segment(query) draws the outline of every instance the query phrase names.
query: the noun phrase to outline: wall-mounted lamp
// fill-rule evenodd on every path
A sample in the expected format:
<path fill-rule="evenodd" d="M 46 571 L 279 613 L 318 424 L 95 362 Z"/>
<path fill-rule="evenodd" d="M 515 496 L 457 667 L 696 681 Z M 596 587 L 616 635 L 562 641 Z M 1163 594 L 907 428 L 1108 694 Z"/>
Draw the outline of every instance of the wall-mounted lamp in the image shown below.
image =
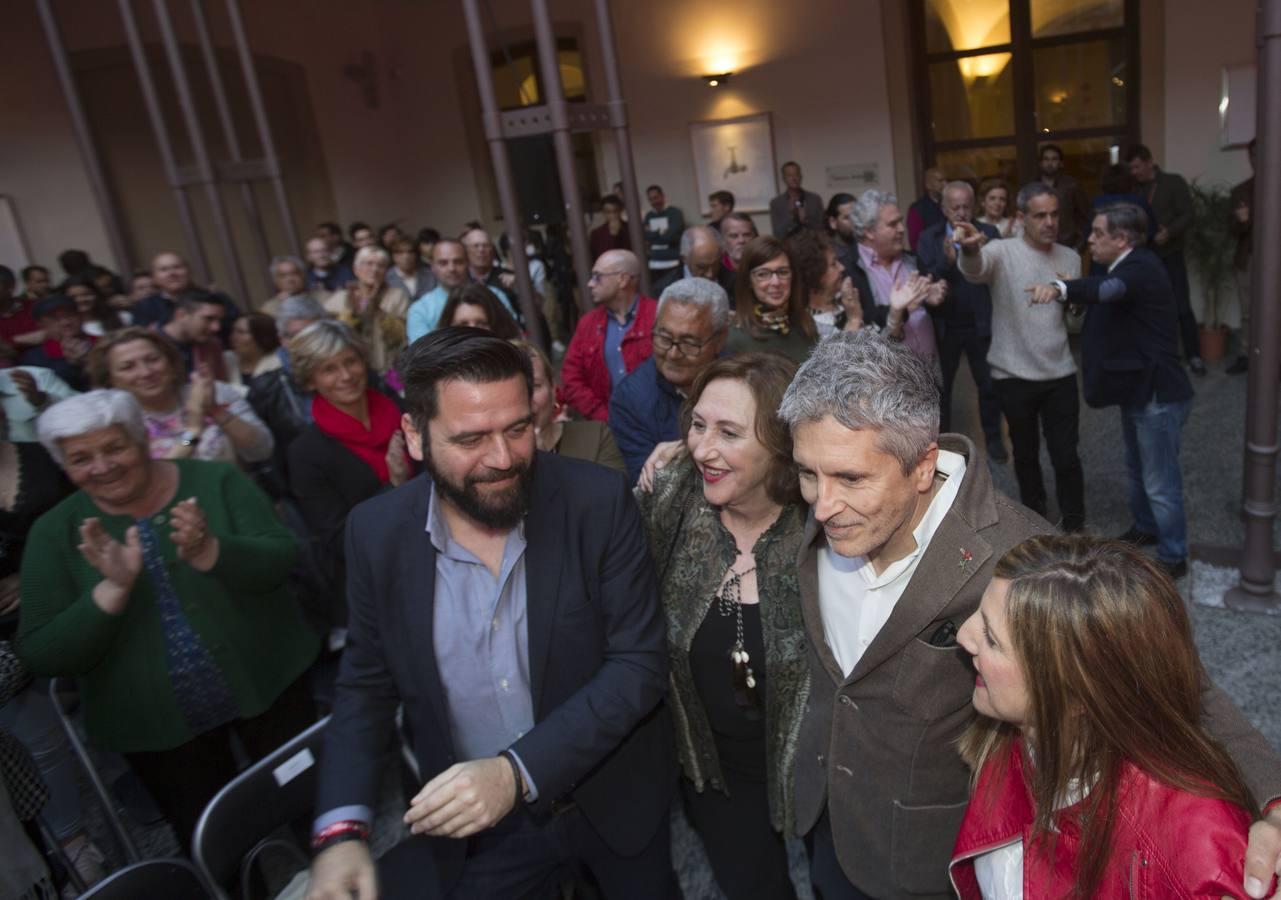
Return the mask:
<path fill-rule="evenodd" d="M 714 88 L 726 84 L 732 76 L 732 71 L 719 74 L 712 74 L 701 76 L 707 85 Z"/>

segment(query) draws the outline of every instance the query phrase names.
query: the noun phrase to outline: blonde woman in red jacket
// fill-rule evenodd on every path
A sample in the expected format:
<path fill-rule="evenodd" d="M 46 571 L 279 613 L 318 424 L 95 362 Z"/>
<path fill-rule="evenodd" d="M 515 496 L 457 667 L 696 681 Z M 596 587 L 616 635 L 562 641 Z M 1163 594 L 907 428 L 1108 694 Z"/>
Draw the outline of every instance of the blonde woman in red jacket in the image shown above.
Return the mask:
<path fill-rule="evenodd" d="M 1201 725 L 1202 671 L 1183 602 L 1172 582 L 1146 557 L 1127 545 L 1078 537 L 1041 536 L 1013 548 L 999 562 L 977 612 L 961 627 L 957 641 L 973 657 L 977 675 L 973 704 L 980 715 L 962 739 L 962 754 L 976 771 L 975 790 L 959 834 L 951 866 L 952 883 L 961 898 L 1242 898 L 1247 833 L 1257 808 L 1232 759 Z"/>

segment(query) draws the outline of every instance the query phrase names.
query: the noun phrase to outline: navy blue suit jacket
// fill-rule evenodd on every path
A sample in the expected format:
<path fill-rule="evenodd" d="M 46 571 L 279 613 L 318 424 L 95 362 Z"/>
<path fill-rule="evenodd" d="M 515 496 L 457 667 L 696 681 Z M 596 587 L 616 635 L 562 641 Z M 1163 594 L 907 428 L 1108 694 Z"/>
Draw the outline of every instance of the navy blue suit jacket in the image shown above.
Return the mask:
<path fill-rule="evenodd" d="M 1089 305 L 1082 330 L 1083 396 L 1091 407 L 1144 405 L 1154 398 L 1163 403 L 1191 399 L 1194 390 L 1179 358 L 1177 313 L 1172 285 L 1162 261 L 1146 247 L 1136 247 L 1108 274 L 1065 282 L 1067 303 Z"/>
<path fill-rule="evenodd" d="M 944 251 L 947 224 L 944 220 L 925 229 L 918 240 L 917 253 L 920 271 L 948 283 L 948 292 L 945 301 L 934 313 L 936 323 L 942 323 L 944 335 L 947 330 L 972 330 L 980 337 L 991 337 L 992 304 L 988 285 L 972 283 L 963 277 L 954 261 L 949 263 Z M 1001 239 L 997 229 L 985 223 L 973 222 L 975 226 L 991 240 Z"/>
<path fill-rule="evenodd" d="M 669 718 L 661 704 L 668 685 L 666 638 L 652 566 L 638 510 L 620 473 L 582 461 L 539 452 L 536 459 L 532 499 L 525 523 L 529 668 L 536 726 L 513 744 L 539 792 L 534 815 L 548 811 L 553 801 L 571 798 L 604 841 L 618 854 L 633 855 L 645 847 L 667 814 L 677 775 Z M 425 782 L 456 762 L 448 713 L 433 643 L 435 551 L 425 530 L 432 483 L 426 474 L 361 504 L 349 514 L 346 538 L 349 631 L 319 768 L 318 814 L 349 805 L 376 806 L 379 768 L 391 737 L 396 706 L 403 702 L 406 725 Z M 419 836 L 432 849 L 446 891 L 460 874 L 467 841 Z"/>

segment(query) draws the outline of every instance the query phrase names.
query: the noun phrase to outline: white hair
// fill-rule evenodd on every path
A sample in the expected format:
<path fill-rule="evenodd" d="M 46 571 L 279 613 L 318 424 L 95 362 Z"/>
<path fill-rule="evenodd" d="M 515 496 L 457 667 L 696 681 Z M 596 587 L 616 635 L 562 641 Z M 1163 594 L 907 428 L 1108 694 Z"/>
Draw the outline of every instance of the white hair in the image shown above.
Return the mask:
<path fill-rule="evenodd" d="M 132 441 L 142 446 L 149 442 L 142 409 L 137 400 L 127 391 L 116 389 L 97 389 L 61 400 L 42 413 L 36 423 L 37 438 L 53 459 L 61 466 L 64 462 L 60 441 L 114 426 L 121 427 Z"/>
<path fill-rule="evenodd" d="M 376 257 L 386 264 L 390 265 L 390 256 L 384 248 L 374 245 L 370 245 L 362 248 L 357 252 L 354 258 L 353 265 L 358 265 L 364 262 L 371 257 Z"/>
<path fill-rule="evenodd" d="M 940 394 L 929 364 L 919 355 L 902 344 L 865 331 L 839 333 L 819 343 L 797 373 L 782 399 L 777 415 L 794 431 L 798 425 L 831 417 L 850 430 L 877 430 L 879 448 L 897 458 L 905 474 L 914 467 L 938 436 Z"/>
<path fill-rule="evenodd" d="M 945 198 L 949 191 L 962 191 L 966 193 L 973 202 L 976 198 L 974 187 L 969 182 L 961 180 L 955 180 L 947 183 L 942 191 Z"/>
<path fill-rule="evenodd" d="M 719 284 L 704 278 L 695 277 L 679 279 L 665 288 L 659 299 L 655 318 L 661 317 L 665 304 L 672 303 L 686 304 L 707 310 L 710 314 L 714 330 L 718 334 L 728 326 L 729 318 L 729 305 L 727 293 Z"/>
<path fill-rule="evenodd" d="M 884 207 L 897 204 L 897 199 L 894 194 L 873 189 L 869 189 L 861 194 L 857 200 L 850 214 L 850 219 L 855 240 L 861 240 L 865 235 L 867 231 L 876 225 L 881 211 Z"/>

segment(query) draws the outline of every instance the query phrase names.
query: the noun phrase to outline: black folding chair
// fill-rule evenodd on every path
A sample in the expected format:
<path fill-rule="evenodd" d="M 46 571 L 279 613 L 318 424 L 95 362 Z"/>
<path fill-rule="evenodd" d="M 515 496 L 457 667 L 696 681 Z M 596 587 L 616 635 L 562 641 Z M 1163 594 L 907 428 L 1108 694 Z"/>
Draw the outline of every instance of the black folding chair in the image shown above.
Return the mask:
<path fill-rule="evenodd" d="M 118 812 L 114 796 L 109 792 L 77 731 L 73 718 L 79 706 L 79 695 L 72 681 L 62 678 L 55 678 L 50 681 L 50 696 L 72 748 L 77 757 L 102 805 L 106 819 L 128 863 L 138 863 L 142 858 Z"/>
<path fill-rule="evenodd" d="M 214 796 L 202 813 L 193 834 L 192 857 L 198 869 L 219 898 L 239 897 L 248 900 L 252 868 L 266 851 L 278 851 L 294 860 L 299 870 L 307 866 L 309 859 L 305 842 L 314 808 L 317 761 L 324 731 L 330 718 L 325 717 L 238 775 Z M 294 825 L 302 837 L 297 840 L 287 829 Z"/>
<path fill-rule="evenodd" d="M 117 871 L 82 894 L 79 900 L 148 900 L 152 898 L 168 900 L 212 900 L 213 896 L 206 887 L 200 875 L 190 862 L 183 859 L 167 858 L 135 863 Z"/>

